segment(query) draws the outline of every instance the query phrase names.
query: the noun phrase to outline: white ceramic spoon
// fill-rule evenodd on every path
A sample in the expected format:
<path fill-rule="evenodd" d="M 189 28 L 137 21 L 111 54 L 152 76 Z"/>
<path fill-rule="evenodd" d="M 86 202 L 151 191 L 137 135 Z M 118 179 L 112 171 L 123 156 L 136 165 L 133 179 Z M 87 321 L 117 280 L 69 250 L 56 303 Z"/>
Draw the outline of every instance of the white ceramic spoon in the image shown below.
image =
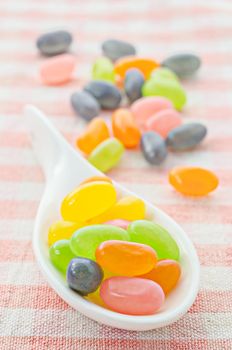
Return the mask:
<path fill-rule="evenodd" d="M 182 277 L 178 285 L 175 289 L 167 298 L 162 308 L 158 313 L 148 316 L 131 316 L 117 313 L 101 307 L 86 300 L 73 291 L 68 287 L 66 282 L 59 273 L 52 265 L 49 260 L 47 241 L 47 234 L 49 226 L 52 222 L 60 217 L 59 208 L 61 201 L 65 195 L 79 185 L 80 182 L 89 177 L 102 174 L 88 163 L 76 150 L 72 148 L 48 120 L 44 114 L 32 105 L 25 108 L 25 116 L 31 132 L 32 141 L 36 154 L 45 174 L 46 180 L 46 187 L 40 204 L 35 222 L 33 237 L 33 247 L 35 255 L 39 265 L 49 284 L 63 300 L 75 309 L 92 319 L 109 326 L 130 330 L 143 331 L 165 326 L 174 322 L 187 312 L 195 300 L 199 287 L 199 263 L 197 255 L 191 242 L 185 232 L 180 228 L 178 224 L 162 211 L 149 203 L 143 199 L 147 207 L 147 218 L 151 219 L 165 227 L 177 242 L 181 252 Z M 114 183 L 120 196 L 131 195 L 134 194 L 116 183 Z"/>

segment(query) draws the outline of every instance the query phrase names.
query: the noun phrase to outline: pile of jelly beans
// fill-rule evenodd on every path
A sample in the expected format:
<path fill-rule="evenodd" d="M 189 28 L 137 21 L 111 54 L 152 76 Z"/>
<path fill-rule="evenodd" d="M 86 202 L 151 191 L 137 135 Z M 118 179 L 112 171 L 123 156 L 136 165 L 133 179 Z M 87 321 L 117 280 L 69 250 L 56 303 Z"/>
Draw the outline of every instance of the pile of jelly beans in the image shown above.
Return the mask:
<path fill-rule="evenodd" d="M 103 172 L 107 172 L 119 163 L 125 149 L 140 148 L 145 159 L 149 164 L 160 165 L 166 158 L 169 151 L 186 151 L 194 148 L 204 139 L 207 133 L 206 127 L 199 122 L 183 123 L 180 112 L 188 99 L 179 78 L 187 78 L 196 73 L 201 64 L 200 58 L 193 54 L 181 54 L 170 56 L 160 63 L 153 59 L 137 56 L 135 47 L 131 44 L 120 40 L 110 39 L 102 43 L 102 56 L 95 61 L 92 68 L 92 80 L 84 86 L 82 90 L 72 94 L 70 101 L 74 112 L 89 123 L 84 131 L 77 138 L 76 145 L 90 163 Z M 72 42 L 72 35 L 65 31 L 57 31 L 41 35 L 37 41 L 37 47 L 43 56 L 53 56 L 44 61 L 39 74 L 44 85 L 59 85 L 71 81 L 75 65 L 75 59 L 73 55 L 67 53 Z M 170 184 L 178 191 L 185 195 L 198 196 L 206 195 L 217 187 L 219 181 L 214 174 L 206 169 L 189 167 L 178 169 L 174 169 L 170 172 L 169 179 Z M 113 111 L 111 116 L 110 127 L 100 115 L 102 109 Z"/>
<path fill-rule="evenodd" d="M 146 217 L 146 207 L 142 200 L 133 196 L 119 197 L 114 186 L 108 177 L 92 177 L 83 182 L 63 199 L 60 210 L 63 219 L 52 224 L 49 230 L 48 237 L 49 253 L 51 262 L 60 273 L 65 277 L 70 288 L 90 301 L 113 311 L 130 315 L 152 315 L 160 309 L 171 291 L 175 288 L 181 276 L 180 253 L 178 245 L 166 229 Z"/>

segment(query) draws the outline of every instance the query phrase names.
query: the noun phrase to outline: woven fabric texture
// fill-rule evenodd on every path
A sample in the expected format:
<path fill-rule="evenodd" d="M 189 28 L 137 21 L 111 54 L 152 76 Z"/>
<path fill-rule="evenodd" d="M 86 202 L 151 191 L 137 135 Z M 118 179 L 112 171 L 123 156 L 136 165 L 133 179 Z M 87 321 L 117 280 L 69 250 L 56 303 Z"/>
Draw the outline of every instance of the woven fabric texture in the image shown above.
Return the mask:
<path fill-rule="evenodd" d="M 232 55 L 232 1 L 214 0 L 155 0 L 85 0 L 9 0 L 0 2 L 0 226 L 0 349 L 5 350 L 123 350 L 127 349 L 140 350 L 164 349 L 187 350 L 232 350 L 232 221 L 231 185 L 232 173 L 232 108 L 231 87 L 232 71 L 231 67 Z M 85 123 L 72 112 L 69 101 L 70 94 L 81 87 L 90 77 L 91 64 L 100 54 L 100 42 L 110 37 L 126 39 L 135 44 L 140 54 L 161 60 L 170 54 L 182 51 L 196 52 L 202 59 L 203 65 L 197 76 L 183 83 L 188 93 L 188 103 L 182 115 L 185 122 L 198 120 L 207 125 L 209 133 L 204 143 L 194 151 L 178 154 L 170 154 L 164 165 L 158 169 L 148 166 L 139 151 L 126 152 L 121 165 L 109 173 L 112 178 L 146 198 L 174 217 L 184 228 L 196 247 L 201 263 L 201 278 L 200 291 L 195 303 L 186 315 L 173 325 L 157 330 L 145 332 L 133 332 L 114 329 L 98 324 L 75 311 L 63 302 L 48 285 L 40 273 L 32 252 L 31 241 L 35 216 L 44 187 L 44 177 L 31 147 L 22 112 L 25 103 L 33 103 L 47 113 L 49 118 L 72 144 Z M 74 81 L 59 88 L 42 86 L 38 78 L 38 70 L 43 58 L 39 57 L 35 45 L 36 38 L 42 33 L 56 28 L 65 28 L 74 34 L 72 50 L 78 59 Z M 214 170 L 220 178 L 220 186 L 216 192 L 205 198 L 195 200 L 178 195 L 167 183 L 168 170 L 177 165 L 199 165 Z"/>

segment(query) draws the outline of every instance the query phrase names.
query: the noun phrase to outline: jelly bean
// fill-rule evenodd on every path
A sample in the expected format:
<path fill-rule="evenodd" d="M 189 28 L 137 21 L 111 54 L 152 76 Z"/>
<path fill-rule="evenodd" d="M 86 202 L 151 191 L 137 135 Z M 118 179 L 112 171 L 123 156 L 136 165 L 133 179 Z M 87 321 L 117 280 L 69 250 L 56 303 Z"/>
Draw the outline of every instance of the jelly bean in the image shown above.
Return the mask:
<path fill-rule="evenodd" d="M 92 73 L 92 79 L 95 80 L 101 80 L 108 81 L 114 83 L 115 79 L 114 66 L 111 61 L 107 58 L 106 57 L 102 57 L 97 59 L 93 66 Z"/>
<path fill-rule="evenodd" d="M 166 142 L 167 146 L 174 151 L 182 151 L 190 149 L 198 145 L 205 137 L 207 133 L 207 130 L 205 126 L 199 123 L 187 123 L 189 124 L 184 124 L 177 127 L 171 131 L 170 132 L 167 137 Z"/>
<path fill-rule="evenodd" d="M 115 220 L 110 220 L 104 223 L 104 224 L 116 226 L 121 228 L 127 230 L 128 227 L 130 223 L 130 221 L 121 219 L 113 219 Z"/>
<path fill-rule="evenodd" d="M 139 144 L 141 135 L 139 130 L 134 120 L 133 115 L 128 109 L 124 108 L 120 108 L 115 111 L 112 116 L 112 127 L 114 135 L 117 138 L 121 141 L 126 148 L 131 148 L 135 147 Z"/>
<path fill-rule="evenodd" d="M 85 295 L 85 299 L 93 303 L 102 307 L 107 308 L 107 307 L 101 298 L 99 294 L 99 290 L 98 290 L 94 292 L 89 294 L 86 297 Z M 105 273 L 104 271 L 104 275 L 105 277 Z"/>
<path fill-rule="evenodd" d="M 153 73 L 152 71 L 151 77 L 156 77 L 169 79 L 179 82 L 178 76 L 171 70 L 167 68 L 161 67 L 156 69 L 155 69 Z"/>
<path fill-rule="evenodd" d="M 90 182 L 101 181 L 112 183 L 112 181 L 109 177 L 103 176 L 93 176 L 89 178 L 88 178 L 80 183 L 80 187 L 82 185 Z"/>
<path fill-rule="evenodd" d="M 106 182 L 101 181 L 97 182 L 91 182 L 83 185 L 79 187 L 65 197 L 61 205 L 61 214 L 64 220 L 80 222 L 84 222 L 93 218 L 103 213 L 109 209 L 115 204 L 116 200 L 116 191 L 112 184 Z"/>
<path fill-rule="evenodd" d="M 174 260 L 170 260 L 166 259 L 168 260 L 160 260 L 152 270 L 146 274 L 140 277 L 150 279 L 159 284 L 162 288 L 165 294 L 167 294 L 174 289 L 178 282 L 180 278 L 181 274 L 181 267 L 179 263 Z"/>
<path fill-rule="evenodd" d="M 165 97 L 171 101 L 177 110 L 181 110 L 184 106 L 186 102 L 187 99 L 186 94 L 182 86 L 176 81 L 166 78 L 156 77 L 154 74 L 154 76 L 147 80 L 144 84 L 142 88 L 142 92 L 143 96 L 160 96 Z"/>
<path fill-rule="evenodd" d="M 69 239 L 76 230 L 83 226 L 82 224 L 74 222 L 64 221 L 60 220 L 52 224 L 49 229 L 48 238 L 48 245 L 50 246 L 56 242 L 57 241 L 65 239 Z"/>
<path fill-rule="evenodd" d="M 147 120 L 145 124 L 146 129 L 149 130 L 154 131 L 161 135 L 162 137 L 166 138 L 169 132 L 173 129 L 181 125 L 182 121 L 180 114 L 173 109 L 167 109 L 163 110 L 159 111 L 161 112 L 156 113 Z"/>
<path fill-rule="evenodd" d="M 66 273 L 66 271 L 70 262 L 75 256 L 71 250 L 70 248 L 70 244 L 69 240 L 60 240 L 56 242 L 50 247 L 49 252 L 50 259 L 52 263 L 57 269 L 63 273 Z"/>
<path fill-rule="evenodd" d="M 179 256 L 180 254 L 179 249 L 175 241 L 166 229 L 156 223 L 150 221 L 144 220 L 139 220 L 131 223 L 128 228 L 128 232 L 130 236 L 131 241 L 149 245 L 155 250 L 158 256 L 158 259 L 168 259 L 179 260 Z"/>
<path fill-rule="evenodd" d="M 109 130 L 103 118 L 97 117 L 99 118 L 94 118 L 88 125 L 86 129 L 77 139 L 76 143 L 79 149 L 86 154 L 90 154 L 96 147 L 99 144 L 103 141 L 109 138 L 110 136 Z"/>
<path fill-rule="evenodd" d="M 140 199 L 136 197 L 132 196 L 127 196 L 122 198 L 113 206 L 109 210 L 98 217 L 94 218 L 91 223 L 102 223 L 106 221 L 118 219 L 126 220 L 130 221 L 144 219 L 145 217 L 146 212 L 146 208 L 144 202 Z"/>
<path fill-rule="evenodd" d="M 80 92 L 76 92 L 71 95 L 71 104 L 76 114 L 80 116 L 86 120 L 89 121 L 98 115 L 99 115 L 100 111 L 100 106 L 98 102 L 92 95 L 85 91 L 78 91 Z"/>
<path fill-rule="evenodd" d="M 106 305 L 112 310 L 123 314 L 134 315 L 149 315 L 153 314 L 160 309 L 165 299 L 164 293 L 161 287 L 156 283 L 148 279 L 145 279 L 133 277 L 122 277 L 116 276 L 105 280 L 101 285 L 100 290 L 100 295 Z"/>
<path fill-rule="evenodd" d="M 94 261 L 85 258 L 77 257 L 71 261 L 68 267 L 67 276 L 67 280 L 69 287 L 77 292 L 82 295 L 88 295 L 88 294 L 96 291 L 101 283 L 104 275 L 102 270 L 100 266 Z"/>
<path fill-rule="evenodd" d="M 138 69 L 134 68 L 130 69 L 126 72 L 125 79 L 124 87 L 126 95 L 131 103 L 138 99 L 142 97 L 142 95 L 141 90 L 144 83 L 144 77 L 142 73 Z"/>
<path fill-rule="evenodd" d="M 121 94 L 118 88 L 110 82 L 102 81 L 94 80 L 96 81 L 92 81 L 85 86 L 84 90 L 88 92 L 97 99 L 97 100 L 103 109 L 114 109 L 119 107 L 121 100 Z"/>
<path fill-rule="evenodd" d="M 150 76 L 151 72 L 159 66 L 159 63 L 152 59 L 140 57 L 131 56 L 127 56 L 119 59 L 115 62 L 115 66 L 114 69 L 115 73 L 119 75 L 124 78 L 125 76 L 127 71 L 132 68 L 136 68 L 141 71 L 141 72 L 144 76 L 145 80 L 146 79 Z"/>
<path fill-rule="evenodd" d="M 164 109 L 173 108 L 172 102 L 167 99 L 162 97 L 144 97 L 134 102 L 131 106 L 131 110 L 133 114 L 137 124 L 142 127 L 143 127 L 147 119 L 153 115 L 154 114 Z"/>
<path fill-rule="evenodd" d="M 42 83 L 46 85 L 59 85 L 65 83 L 66 83 L 72 79 L 72 75 L 75 67 L 75 60 L 74 56 L 68 54 L 64 54 L 56 57 L 54 57 L 50 58 L 42 63 L 40 70 L 40 75 Z"/>
<path fill-rule="evenodd" d="M 70 246 L 73 253 L 77 256 L 85 257 L 90 259 L 95 260 L 95 253 L 96 249 L 103 241 L 112 240 L 122 240 L 129 241 L 129 234 L 124 230 L 118 227 L 110 225 L 91 225 L 82 228 L 76 231 L 71 238 L 70 242 Z"/>
<path fill-rule="evenodd" d="M 187 53 L 181 53 L 183 54 L 179 54 L 173 55 L 167 58 L 162 62 L 162 66 L 166 67 L 175 72 L 178 76 L 182 78 L 187 77 L 192 75 L 199 69 L 201 65 L 201 61 L 199 57 L 193 54 Z"/>
<path fill-rule="evenodd" d="M 104 41 L 102 45 L 102 51 L 104 55 L 114 61 L 122 57 L 136 54 L 136 50 L 134 46 L 131 44 L 127 42 L 119 40 L 114 39 L 111 39 Z"/>
<path fill-rule="evenodd" d="M 48 56 L 52 56 L 60 54 L 67 52 L 72 42 L 72 37 L 70 33 L 66 31 L 60 30 L 58 31 L 52 32 L 41 35 L 37 40 L 36 45 L 42 55 Z"/>
<path fill-rule="evenodd" d="M 149 246 L 142 244 L 131 242 L 120 241 L 114 240 L 109 240 L 100 244 L 96 250 L 95 257 L 96 255 L 96 260 L 102 268 L 107 270 L 114 274 L 122 276 L 136 276 L 144 274 L 148 272 L 153 269 L 157 261 L 157 257 L 155 251 Z"/>
<path fill-rule="evenodd" d="M 172 186 L 179 192 L 185 195 L 192 196 L 204 196 L 216 189 L 218 186 L 219 181 L 216 175 L 212 172 L 206 169 L 197 167 L 177 167 L 170 171 L 169 176 L 169 181 Z"/>
<path fill-rule="evenodd" d="M 165 142 L 165 140 L 157 133 L 153 131 L 147 131 L 142 135 L 141 142 L 141 149 L 145 159 L 151 164 L 155 165 L 159 165 L 160 164 L 164 161 L 167 156 L 167 148 Z"/>
<path fill-rule="evenodd" d="M 124 148 L 121 142 L 115 138 L 109 138 L 98 145 L 91 153 L 88 159 L 88 161 L 98 169 L 103 172 L 107 172 L 118 164 L 123 154 L 124 150 Z"/>

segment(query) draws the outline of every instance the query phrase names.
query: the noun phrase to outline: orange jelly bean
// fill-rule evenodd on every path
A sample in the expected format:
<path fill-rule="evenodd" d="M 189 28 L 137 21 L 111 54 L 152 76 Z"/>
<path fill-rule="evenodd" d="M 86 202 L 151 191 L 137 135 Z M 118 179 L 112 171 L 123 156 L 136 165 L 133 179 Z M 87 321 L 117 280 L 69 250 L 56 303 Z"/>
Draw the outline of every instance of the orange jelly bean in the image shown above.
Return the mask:
<path fill-rule="evenodd" d="M 162 288 L 165 294 L 168 294 L 177 284 L 181 275 L 181 269 L 180 265 L 177 261 L 169 259 L 165 260 L 160 260 L 152 270 L 146 274 L 139 277 L 150 279 L 159 284 Z"/>
<path fill-rule="evenodd" d="M 96 250 L 96 261 L 100 264 L 103 269 L 106 269 L 112 273 L 122 276 L 136 276 L 141 275 L 151 270 L 155 265 L 157 261 L 157 256 L 155 250 L 148 246 L 143 244 L 131 242 L 116 240 L 109 240 L 100 244 Z"/>
<path fill-rule="evenodd" d="M 90 154 L 95 147 L 99 144 L 110 137 L 110 135 L 109 130 L 103 118 L 97 117 L 92 120 L 88 125 L 86 129 L 77 139 L 76 143 L 79 149 L 82 151 L 86 154 Z"/>
<path fill-rule="evenodd" d="M 119 75 L 124 78 L 127 71 L 131 68 L 136 68 L 140 70 L 143 74 L 146 79 L 150 77 L 152 71 L 157 68 L 159 67 L 159 63 L 152 59 L 140 57 L 132 56 L 128 56 L 119 59 L 116 61 L 114 69 L 115 73 Z"/>
<path fill-rule="evenodd" d="M 219 181 L 216 175 L 212 172 L 206 169 L 197 167 L 177 167 L 170 171 L 169 176 L 169 181 L 172 186 L 179 192 L 185 195 L 190 196 L 204 196 L 217 188 Z"/>
<path fill-rule="evenodd" d="M 109 178 L 105 176 L 93 176 L 85 180 L 80 183 L 80 186 L 90 182 L 93 182 L 100 181 L 112 183 L 112 180 Z"/>
<path fill-rule="evenodd" d="M 139 130 L 134 120 L 133 115 L 128 109 L 124 108 L 120 108 L 113 113 L 112 118 L 112 127 L 114 135 L 117 138 L 123 143 L 126 148 L 131 148 L 135 147 L 139 144 L 141 135 Z"/>

